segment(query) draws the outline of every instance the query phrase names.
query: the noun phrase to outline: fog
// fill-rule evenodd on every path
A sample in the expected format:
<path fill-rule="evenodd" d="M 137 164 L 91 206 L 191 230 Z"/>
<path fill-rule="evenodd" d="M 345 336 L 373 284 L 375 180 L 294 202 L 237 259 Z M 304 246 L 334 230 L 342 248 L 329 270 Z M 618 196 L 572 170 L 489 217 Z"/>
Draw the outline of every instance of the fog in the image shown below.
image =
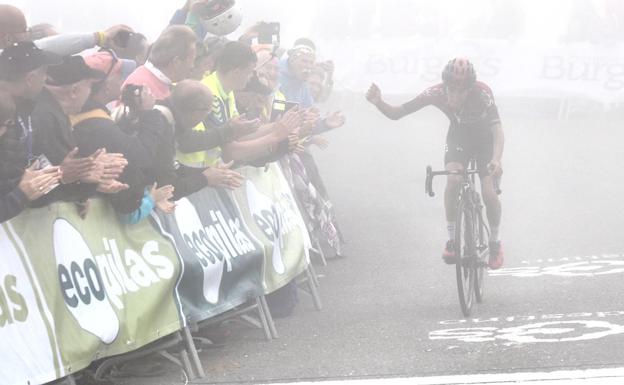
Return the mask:
<path fill-rule="evenodd" d="M 289 47 L 297 37 L 308 36 L 318 43 L 320 60 L 331 59 L 337 62 L 336 88 L 363 92 L 372 80 L 392 93 L 409 94 L 438 80 L 440 68 L 450 57 L 467 56 L 475 62 L 481 79 L 495 89 L 497 95 L 550 95 L 554 96 L 588 94 L 590 98 L 607 104 L 620 102 L 624 88 L 623 71 L 619 47 L 624 35 L 622 24 L 623 5 L 619 1 L 607 0 L 527 0 L 478 0 L 469 2 L 457 0 L 427 1 L 420 0 L 360 1 L 349 0 L 337 1 L 320 0 L 310 1 L 240 0 L 244 13 L 243 26 L 229 37 L 235 38 L 257 21 L 279 21 L 282 25 L 282 46 Z M 23 0 L 12 2 L 24 10 L 30 23 L 48 22 L 65 32 L 88 32 L 119 23 L 127 24 L 154 40 L 183 1 L 156 2 L 111 0 L 106 2 L 60 0 L 52 2 Z"/>
<path fill-rule="evenodd" d="M 441 264 L 439 256 L 446 239 L 442 180 L 436 181 L 436 199 L 424 195 L 425 166 L 443 169 L 444 148 L 448 119 L 431 106 L 397 122 L 388 120 L 363 98 L 372 81 L 379 85 L 387 102 L 398 106 L 439 81 L 443 65 L 454 56 L 466 56 L 474 62 L 478 77 L 493 89 L 505 132 L 502 234 L 508 267 L 518 268 L 528 261 L 622 253 L 622 199 L 624 188 L 619 169 L 623 163 L 624 93 L 624 0 L 237 0 L 243 6 L 244 25 L 229 37 L 235 38 L 257 21 L 280 21 L 283 46 L 288 47 L 299 37 L 311 37 L 319 46 L 319 60 L 334 60 L 336 67 L 334 96 L 321 107 L 324 112 L 341 109 L 347 117 L 347 126 L 326 135 L 331 143 L 327 151 L 313 150 L 348 242 L 348 257 L 322 270 L 326 310 L 317 314 L 306 299 L 295 317 L 278 326 L 284 338 L 275 344 L 259 345 L 255 330 L 239 332 L 232 347 L 202 352 L 225 382 L 275 379 L 475 372 L 543 367 L 582 367 L 624 361 L 621 338 L 612 345 L 562 348 L 560 344 L 542 345 L 534 352 L 523 346 L 436 344 L 426 337 L 442 320 L 459 317 L 453 271 Z M 620 274 L 617 281 L 566 280 L 520 281 L 507 277 L 488 280 L 488 300 L 478 311 L 479 316 L 498 317 L 521 314 L 589 312 L 620 309 L 622 284 Z M 183 1 L 102 0 L 24 0 L 10 2 L 25 11 L 29 24 L 49 22 L 63 32 L 94 31 L 123 22 L 154 40 Z"/>

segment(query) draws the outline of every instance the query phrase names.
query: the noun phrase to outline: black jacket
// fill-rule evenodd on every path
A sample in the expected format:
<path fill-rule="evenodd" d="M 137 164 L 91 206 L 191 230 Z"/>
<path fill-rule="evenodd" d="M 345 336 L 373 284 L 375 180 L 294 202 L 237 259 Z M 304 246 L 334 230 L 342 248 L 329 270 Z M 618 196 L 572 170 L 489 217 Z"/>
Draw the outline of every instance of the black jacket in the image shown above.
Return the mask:
<path fill-rule="evenodd" d="M 206 131 L 196 131 L 192 128 L 186 128 L 180 127 L 176 128 L 175 135 L 178 150 L 184 153 L 190 153 L 209 150 L 213 148 L 221 146 L 230 142 L 233 140 L 233 130 L 226 124 L 220 127 L 214 127 L 213 123 L 207 119 L 202 123 L 206 126 Z M 168 102 L 158 102 L 165 105 Z"/>
<path fill-rule="evenodd" d="M 33 152 L 35 156 L 42 154 L 54 165 L 60 165 L 70 151 L 77 147 L 77 142 L 74 136 L 71 122 L 51 93 L 44 89 L 37 99 L 32 115 L 32 122 L 34 135 L 33 140 Z M 77 202 L 84 201 L 95 194 L 97 186 L 88 184 L 75 183 L 60 186 L 47 195 L 34 202 L 33 205 L 39 207 L 44 206 L 55 201 L 73 201 Z"/>
<path fill-rule="evenodd" d="M 88 101 L 82 111 L 88 113 L 97 110 L 103 111 L 109 118 L 94 117 L 76 123 L 74 127 L 74 135 L 82 156 L 86 156 L 102 148 L 111 153 L 121 153 L 128 161 L 128 165 L 120 178 L 120 182 L 128 184 L 130 188 L 119 193 L 106 196 L 119 213 L 131 213 L 139 207 L 144 194 L 144 187 L 150 183 L 145 176 L 151 168 L 163 136 L 163 132 L 166 127 L 162 125 L 160 120 L 142 121 L 145 126 L 136 136 L 127 134 L 110 117 L 110 113 L 104 106 L 93 101 Z"/>
<path fill-rule="evenodd" d="M 175 161 L 176 147 L 176 130 L 178 129 L 175 124 L 171 124 L 165 116 L 157 110 L 148 113 L 159 119 L 166 128 L 165 132 L 164 139 L 159 148 L 157 157 L 152 168 L 149 173 L 150 181 L 157 182 L 159 186 L 172 185 L 174 188 L 174 200 L 178 200 L 202 189 L 207 187 L 207 180 L 202 173 L 203 170 L 176 165 Z M 161 106 L 165 107 L 171 111 L 171 106 L 167 101 L 159 102 Z M 174 121 L 176 116 L 172 114 Z"/>
<path fill-rule="evenodd" d="M 27 207 L 29 202 L 26 196 L 19 187 L 19 184 L 25 169 L 28 165 L 28 158 L 25 134 L 24 130 L 17 120 L 21 117 L 23 122 L 27 122 L 30 114 L 31 107 L 28 102 L 16 100 L 17 107 L 16 124 L 8 127 L 6 132 L 0 139 L 0 223 L 8 220 L 16 216 Z"/>

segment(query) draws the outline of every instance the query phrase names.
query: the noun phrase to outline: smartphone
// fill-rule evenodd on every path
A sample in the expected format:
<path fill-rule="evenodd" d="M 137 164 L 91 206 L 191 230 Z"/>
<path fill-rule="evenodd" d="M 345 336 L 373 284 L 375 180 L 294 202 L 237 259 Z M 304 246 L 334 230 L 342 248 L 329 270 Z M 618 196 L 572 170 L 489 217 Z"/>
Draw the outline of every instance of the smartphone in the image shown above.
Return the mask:
<path fill-rule="evenodd" d="M 271 122 L 274 122 L 278 120 L 287 112 L 293 108 L 299 106 L 299 103 L 287 101 L 278 100 L 274 100 L 273 102 L 271 116 Z"/>
<path fill-rule="evenodd" d="M 52 167 L 52 164 L 44 154 L 42 154 L 32 159 L 30 163 L 31 165 L 37 161 L 38 161 L 38 166 L 36 170 L 48 169 L 46 168 Z"/>

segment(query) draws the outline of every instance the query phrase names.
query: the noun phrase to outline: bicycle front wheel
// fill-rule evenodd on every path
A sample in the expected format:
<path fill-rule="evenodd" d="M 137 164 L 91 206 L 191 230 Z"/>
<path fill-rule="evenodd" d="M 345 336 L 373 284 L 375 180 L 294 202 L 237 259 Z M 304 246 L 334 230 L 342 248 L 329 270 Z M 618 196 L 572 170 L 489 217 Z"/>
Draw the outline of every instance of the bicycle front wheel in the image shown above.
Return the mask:
<path fill-rule="evenodd" d="M 476 247 L 478 258 L 476 262 L 478 266 L 475 266 L 476 271 L 475 278 L 475 295 L 477 303 L 482 303 L 484 295 L 484 283 L 487 276 L 487 263 L 489 256 L 489 231 L 488 227 L 485 223 L 482 212 L 477 213 L 476 226 Z"/>
<path fill-rule="evenodd" d="M 456 269 L 456 277 L 458 293 L 461 310 L 465 317 L 470 316 L 474 300 L 475 291 L 476 271 L 474 261 L 475 239 L 473 212 L 467 207 L 463 201 L 460 201 L 457 214 L 455 240 L 455 253 L 457 258 Z"/>

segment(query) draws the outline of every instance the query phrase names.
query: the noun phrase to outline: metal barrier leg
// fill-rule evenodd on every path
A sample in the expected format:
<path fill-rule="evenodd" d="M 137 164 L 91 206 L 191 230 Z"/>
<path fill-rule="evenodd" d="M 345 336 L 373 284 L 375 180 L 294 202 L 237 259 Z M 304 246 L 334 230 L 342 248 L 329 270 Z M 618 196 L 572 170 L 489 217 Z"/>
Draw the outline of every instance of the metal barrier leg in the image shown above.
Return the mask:
<path fill-rule="evenodd" d="M 188 373 L 189 380 L 193 380 L 197 378 L 195 375 L 194 371 L 187 352 L 185 351 L 187 350 L 182 350 L 180 353 L 182 363 L 183 363 L 184 370 Z"/>
<path fill-rule="evenodd" d="M 135 359 L 139 359 L 150 355 L 158 353 L 176 346 L 182 341 L 182 339 L 179 333 L 174 333 L 171 338 L 161 342 L 156 342 L 136 351 L 122 355 L 109 358 L 103 361 L 98 367 L 95 372 L 94 377 L 97 380 L 105 380 L 104 375 L 109 370 L 115 365 L 124 363 Z"/>
<path fill-rule="evenodd" d="M 321 260 L 323 266 L 327 266 L 327 260 L 324 253 L 323 249 L 318 239 L 316 239 L 312 242 L 314 242 L 314 252 L 318 254 L 320 256 Z"/>
<path fill-rule="evenodd" d="M 322 310 L 322 304 L 321 300 L 320 295 L 317 288 L 314 283 L 314 279 L 311 272 L 309 268 L 307 269 L 306 270 L 307 282 L 310 292 L 311 296 L 312 295 L 315 307 L 318 311 Z"/>
<path fill-rule="evenodd" d="M 260 298 L 261 305 L 264 310 L 267 320 L 269 328 L 274 339 L 278 339 L 279 338 L 274 321 L 271 314 L 270 309 L 266 300 L 266 298 L 263 294 Z"/>
<path fill-rule="evenodd" d="M 310 263 L 309 268 L 314 283 L 317 288 L 320 288 L 320 283 L 318 275 L 315 268 L 313 264 L 311 264 Z"/>
<path fill-rule="evenodd" d="M 272 338 L 272 334 L 268 324 L 268 321 L 260 297 L 257 297 L 256 300 L 258 314 L 267 340 L 271 340 Z"/>
<path fill-rule="evenodd" d="M 182 334 L 185 344 L 187 353 L 189 353 L 193 363 L 194 363 L 196 372 L 199 378 L 204 378 L 205 375 L 202 364 L 199 358 L 197 350 L 190 330 L 188 326 L 182 330 Z"/>

